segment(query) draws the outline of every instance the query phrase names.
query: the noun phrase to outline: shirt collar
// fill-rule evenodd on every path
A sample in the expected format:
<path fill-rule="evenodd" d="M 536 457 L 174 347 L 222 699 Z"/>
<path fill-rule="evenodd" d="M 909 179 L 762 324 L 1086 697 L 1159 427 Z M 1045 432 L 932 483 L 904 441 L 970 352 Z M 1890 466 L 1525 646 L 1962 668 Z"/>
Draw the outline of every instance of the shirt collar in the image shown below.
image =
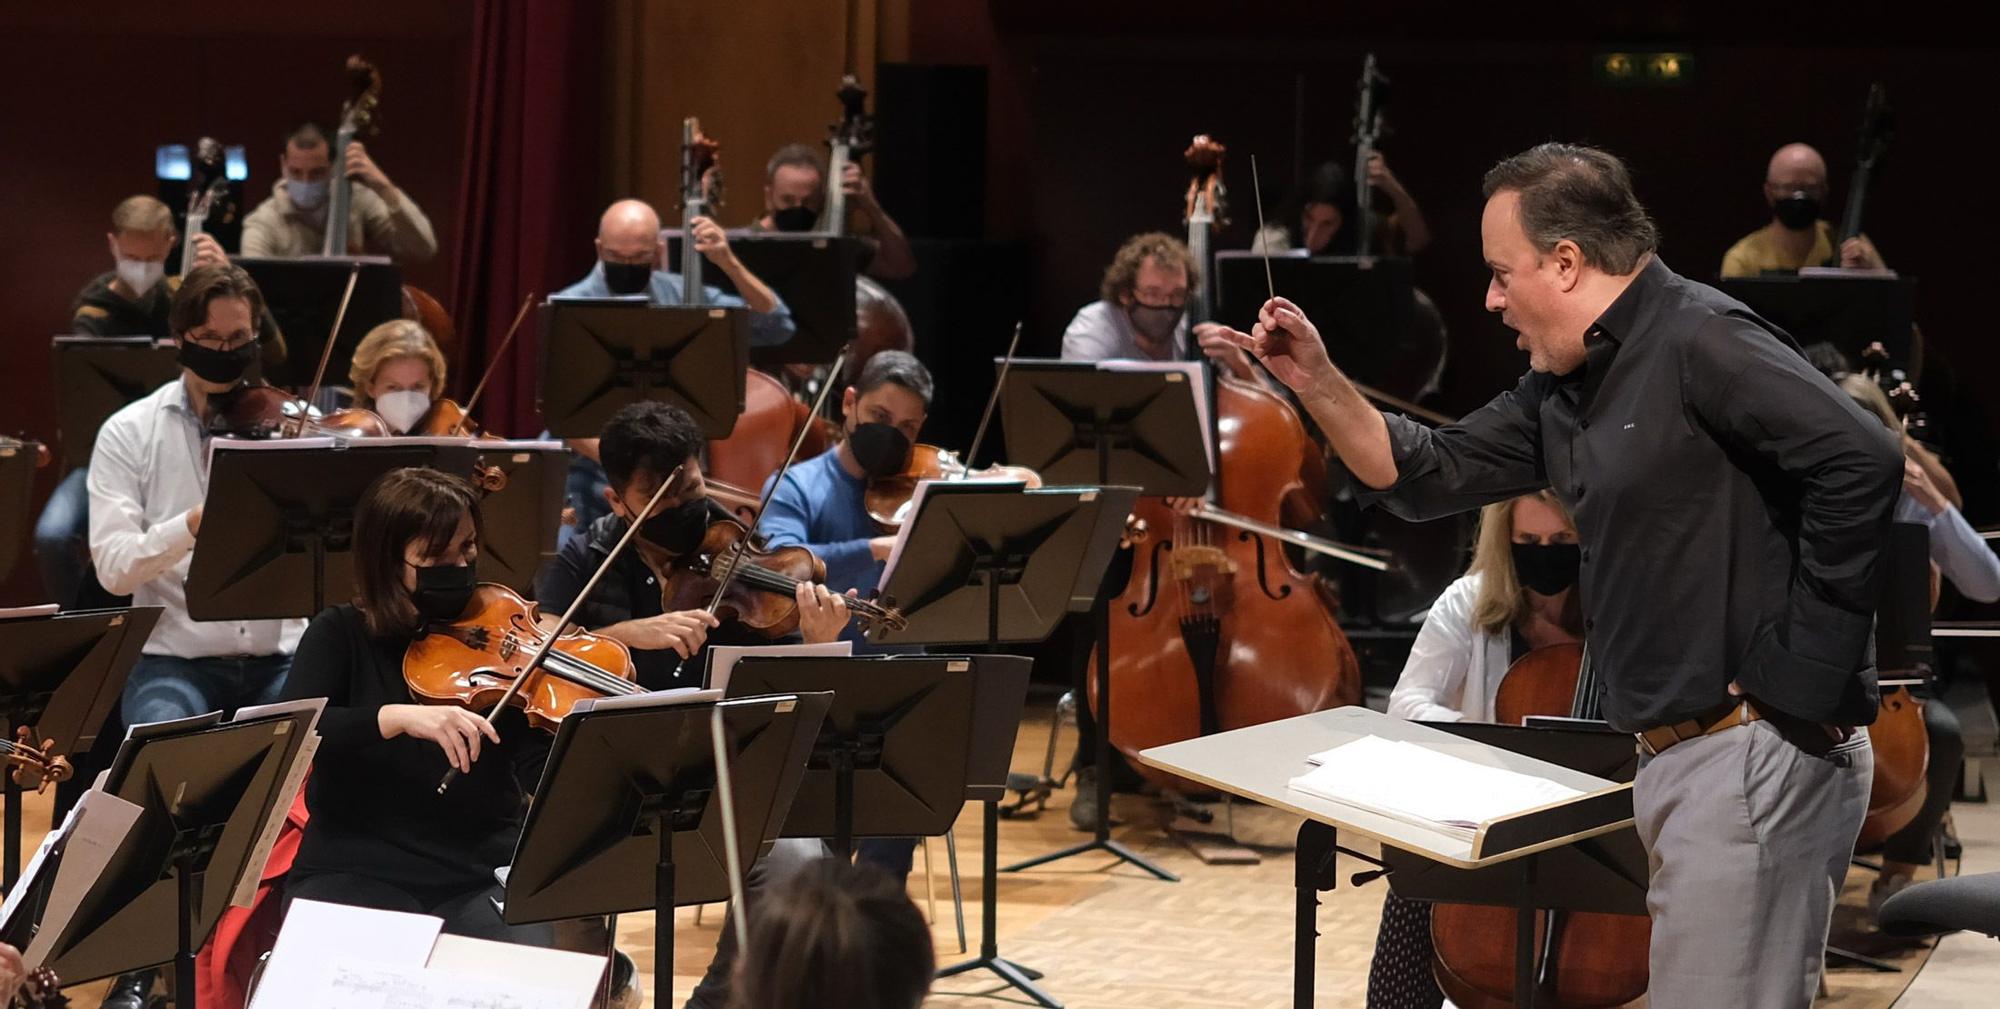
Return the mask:
<path fill-rule="evenodd" d="M 1665 288 L 1675 275 L 1654 252 L 1634 279 L 1586 331 L 1586 344 L 1608 339 L 1621 343 L 1645 329 L 1645 324 L 1656 309 Z"/>

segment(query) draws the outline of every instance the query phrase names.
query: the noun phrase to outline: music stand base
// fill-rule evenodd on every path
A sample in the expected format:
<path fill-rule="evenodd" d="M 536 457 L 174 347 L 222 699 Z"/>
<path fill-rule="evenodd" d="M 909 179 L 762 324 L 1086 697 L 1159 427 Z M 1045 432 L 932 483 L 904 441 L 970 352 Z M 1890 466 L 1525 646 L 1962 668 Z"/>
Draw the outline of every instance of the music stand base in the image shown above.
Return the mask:
<path fill-rule="evenodd" d="M 980 952 L 977 958 L 938 970 L 937 976 L 942 979 L 982 969 L 994 972 L 1007 986 L 1019 991 L 1046 1009 L 1063 1009 L 1063 1005 L 1033 983 L 1041 974 L 999 956 L 997 945 L 997 857 L 998 827 L 997 800 L 982 801 L 984 849 L 983 853 L 982 932 Z"/>
<path fill-rule="evenodd" d="M 1180 876 L 1162 868 L 1130 849 L 1120 841 L 1109 839 L 1093 839 L 1051 852 L 1002 868 L 1001 872 L 1015 872 L 1040 866 L 1073 856 L 1095 852 L 1102 852 L 1134 866 L 1165 882 L 1179 882 Z"/>
<path fill-rule="evenodd" d="M 1830 961 L 1836 960 L 1849 965 L 1864 967 L 1879 973 L 1898 973 L 1903 970 L 1900 966 L 1885 960 L 1868 956 L 1830 945 L 1825 946 L 1825 957 Z"/>

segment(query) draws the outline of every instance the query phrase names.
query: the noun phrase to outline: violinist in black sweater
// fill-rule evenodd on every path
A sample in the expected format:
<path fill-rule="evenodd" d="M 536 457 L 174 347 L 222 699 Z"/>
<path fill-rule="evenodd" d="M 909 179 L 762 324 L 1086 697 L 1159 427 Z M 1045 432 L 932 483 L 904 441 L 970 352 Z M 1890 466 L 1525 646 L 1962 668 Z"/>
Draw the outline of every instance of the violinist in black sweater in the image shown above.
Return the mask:
<path fill-rule="evenodd" d="M 411 468 L 386 473 L 369 488 L 357 508 L 354 525 L 355 601 L 322 611 L 303 634 L 284 693 L 286 699 L 324 697 L 328 702 L 318 728 L 322 738 L 306 793 L 310 818 L 286 886 L 288 897 L 436 915 L 449 933 L 542 946 L 554 944 L 551 925 L 511 926 L 503 922 L 494 902 L 503 895 L 493 870 L 509 862 L 520 833 L 526 796 L 538 779 L 551 740 L 511 708 L 492 724 L 463 707 L 415 704 L 401 672 L 404 650 L 426 620 L 454 620 L 464 613 L 475 585 L 481 515 L 475 491 L 462 479 L 429 469 Z M 449 768 L 460 774 L 443 796 L 435 788 Z"/>

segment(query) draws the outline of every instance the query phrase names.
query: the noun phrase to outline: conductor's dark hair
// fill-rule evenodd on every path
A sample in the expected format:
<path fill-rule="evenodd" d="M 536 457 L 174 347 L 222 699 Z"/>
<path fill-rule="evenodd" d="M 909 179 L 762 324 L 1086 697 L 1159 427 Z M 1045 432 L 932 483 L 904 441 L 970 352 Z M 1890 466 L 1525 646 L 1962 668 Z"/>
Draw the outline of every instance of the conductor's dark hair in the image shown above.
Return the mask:
<path fill-rule="evenodd" d="M 1520 195 L 1519 219 L 1529 240 L 1540 252 L 1552 251 L 1559 241 L 1568 240 L 1576 244 L 1586 264 L 1613 275 L 1632 274 L 1644 256 L 1659 247 L 1658 229 L 1635 194 L 1627 166 L 1613 154 L 1586 146 L 1550 141 L 1499 162 L 1484 177 L 1483 192 L 1487 198 L 1506 190 Z"/>
<path fill-rule="evenodd" d="M 308 121 L 299 125 L 286 134 L 284 146 L 305 149 L 327 146 L 329 142 L 326 133 L 315 123 Z"/>
<path fill-rule="evenodd" d="M 751 924 L 747 948 L 738 959 L 728 1007 L 740 1009 L 918 1009 L 928 992 L 936 969 L 930 930 L 902 886 L 876 867 L 828 858 L 815 861 L 773 885 Z"/>
<path fill-rule="evenodd" d="M 675 405 L 654 401 L 642 401 L 622 407 L 603 428 L 599 448 L 600 460 L 612 487 L 623 490 L 636 475 L 644 474 L 655 480 L 664 479 L 701 450 L 704 440 L 702 431 L 685 409 Z"/>
<path fill-rule="evenodd" d="M 420 628 L 421 617 L 403 581 L 406 546 L 416 542 L 425 558 L 441 558 L 456 535 L 461 518 L 470 517 L 475 530 L 475 543 L 484 532 L 478 492 L 464 478 L 425 467 L 410 467 L 389 471 L 370 484 L 356 507 L 352 539 L 355 563 L 355 604 L 370 634 L 386 637 L 413 633 Z"/>
<path fill-rule="evenodd" d="M 932 401 L 934 388 L 931 373 L 915 356 L 905 351 L 888 350 L 877 353 L 870 358 L 853 384 L 857 396 L 864 395 L 886 384 L 895 384 L 918 396 L 928 411 Z"/>

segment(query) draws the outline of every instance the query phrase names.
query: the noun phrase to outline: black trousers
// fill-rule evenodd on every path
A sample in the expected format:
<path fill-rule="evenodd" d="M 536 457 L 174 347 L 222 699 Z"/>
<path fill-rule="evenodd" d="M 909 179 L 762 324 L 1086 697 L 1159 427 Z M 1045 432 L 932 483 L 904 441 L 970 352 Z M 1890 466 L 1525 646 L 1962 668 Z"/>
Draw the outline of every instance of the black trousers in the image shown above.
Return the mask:
<path fill-rule="evenodd" d="M 1882 856 L 1885 860 L 1922 866 L 1932 860 L 1934 835 L 1949 808 L 1956 789 L 1964 754 L 1964 745 L 1959 719 L 1941 697 L 1930 697 L 1922 707 L 1929 747 L 1929 756 L 1926 777 L 1927 793 L 1925 801 L 1911 822 L 1883 842 Z"/>
<path fill-rule="evenodd" d="M 444 919 L 443 931 L 449 934 L 549 948 L 555 944 L 552 924 L 510 925 L 503 921 L 494 901 L 504 898 L 504 889 L 495 881 L 484 887 L 451 886 L 439 888 L 411 889 L 358 873 L 323 873 L 302 876 L 295 873 L 287 878 L 285 890 L 288 905 L 291 900 L 304 899 L 391 911 L 425 914 Z"/>

